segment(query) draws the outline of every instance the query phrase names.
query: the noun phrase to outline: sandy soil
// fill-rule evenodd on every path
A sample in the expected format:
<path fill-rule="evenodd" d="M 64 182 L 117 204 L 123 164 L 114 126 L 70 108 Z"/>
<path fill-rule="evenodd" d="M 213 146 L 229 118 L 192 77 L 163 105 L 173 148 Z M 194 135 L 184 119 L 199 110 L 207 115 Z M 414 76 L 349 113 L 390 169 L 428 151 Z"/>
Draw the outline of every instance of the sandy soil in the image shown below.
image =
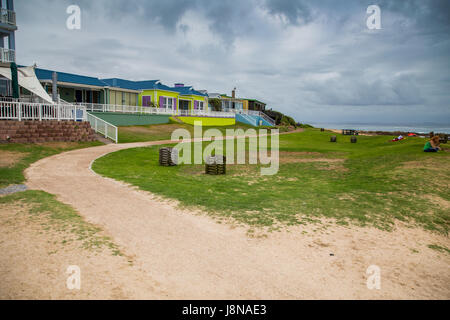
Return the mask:
<path fill-rule="evenodd" d="M 16 152 L 12 151 L 0 150 L 0 167 L 11 167 L 21 160 L 26 156 L 27 156 L 27 153 Z"/>
<path fill-rule="evenodd" d="M 141 298 L 161 299 L 163 297 L 170 298 L 167 294 L 159 289 L 159 284 L 141 270 L 133 265 L 129 257 L 115 256 L 106 248 L 98 250 L 89 250 L 82 248 L 82 243 L 73 235 L 68 232 L 63 234 L 50 227 L 51 223 L 47 217 L 34 217 L 28 212 L 29 208 L 16 204 L 0 205 L 0 299 L 118 299 Z M 68 290 L 66 283 L 68 277 L 67 268 L 71 265 L 79 265 L 81 272 L 81 290 Z"/>
<path fill-rule="evenodd" d="M 448 237 L 398 225 L 394 232 L 386 232 L 371 228 L 347 227 L 332 225 L 325 229 L 315 225 L 293 227 L 281 232 L 270 233 L 265 237 L 249 237 L 245 228 L 217 223 L 206 215 L 177 209 L 174 203 L 161 200 L 153 195 L 113 180 L 100 177 L 89 169 L 93 160 L 107 153 L 126 148 L 158 144 L 152 142 L 120 145 L 109 145 L 67 152 L 35 162 L 26 172 L 29 187 L 55 194 L 59 200 L 75 207 L 86 220 L 102 227 L 126 253 L 134 258 L 135 268 L 125 268 L 118 278 L 112 273 L 109 286 L 105 281 L 99 283 L 95 277 L 85 279 L 86 290 L 95 292 L 97 296 L 111 297 L 111 286 L 128 292 L 122 298 L 155 298 L 155 292 L 158 298 L 205 299 L 368 299 L 380 298 L 411 299 L 425 298 L 450 299 L 450 254 L 429 249 L 427 245 L 435 243 L 449 248 Z M 24 277 L 29 283 L 25 285 L 16 284 L 24 297 L 39 297 L 38 290 L 51 290 L 56 298 L 72 298 L 61 285 L 43 281 L 46 276 L 35 272 L 41 264 L 46 266 L 46 255 L 32 254 L 25 262 L 18 257 L 6 264 L 32 264 L 38 267 L 20 267 L 22 271 L 10 280 L 11 274 L 2 272 L 2 282 L 21 281 Z M 67 256 L 55 256 L 54 265 L 56 269 L 68 263 L 82 265 L 93 265 L 100 270 L 107 268 L 103 257 Z M 381 267 L 381 290 L 369 290 L 366 285 L 366 270 L 371 264 Z M 142 292 L 136 281 L 138 277 L 144 283 L 157 283 L 161 295 L 152 289 Z M 10 253 L 26 243 L 12 241 L 7 248 Z M 37 249 L 29 246 L 25 254 Z"/>

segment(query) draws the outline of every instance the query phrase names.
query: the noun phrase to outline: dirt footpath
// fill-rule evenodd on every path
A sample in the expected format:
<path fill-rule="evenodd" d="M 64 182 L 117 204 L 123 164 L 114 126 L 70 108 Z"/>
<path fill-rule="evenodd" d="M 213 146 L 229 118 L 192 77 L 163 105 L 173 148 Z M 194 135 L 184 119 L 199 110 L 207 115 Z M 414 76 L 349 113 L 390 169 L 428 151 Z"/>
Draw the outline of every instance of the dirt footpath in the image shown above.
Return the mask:
<path fill-rule="evenodd" d="M 25 171 L 29 188 L 42 190 L 56 195 L 59 200 L 74 207 L 86 220 L 99 226 L 129 255 L 133 257 L 135 266 L 124 270 L 117 283 L 113 273 L 110 281 L 126 293 L 123 298 L 150 298 L 213 299 L 359 299 L 385 298 L 404 299 L 429 298 L 450 299 L 450 255 L 430 249 L 426 246 L 433 243 L 448 245 L 448 238 L 421 230 L 399 227 L 393 232 L 385 232 L 378 229 L 334 226 L 321 231 L 316 229 L 316 225 L 290 228 L 286 231 L 270 233 L 265 238 L 248 238 L 245 228 L 232 228 L 228 225 L 219 224 L 205 215 L 177 209 L 173 203 L 161 201 L 151 194 L 112 180 L 101 177 L 90 170 L 91 162 L 104 154 L 127 148 L 159 144 L 152 142 L 101 146 L 68 152 L 38 161 Z M 366 270 L 371 264 L 381 267 L 381 290 L 369 290 L 366 285 Z M 137 275 L 142 283 L 149 283 L 148 291 L 132 291 Z M 84 284 L 93 290 L 101 290 L 102 283 L 85 283 L 94 280 L 87 275 Z M 74 257 L 69 263 L 83 265 L 85 257 Z M 43 262 L 35 256 L 31 256 L 37 265 Z M 159 284 L 157 292 L 150 287 L 155 283 Z M 97 265 L 104 264 L 100 255 Z M 55 286 L 51 290 L 65 290 Z M 38 272 L 31 279 L 41 276 Z M 130 282 L 125 281 L 128 273 Z"/>

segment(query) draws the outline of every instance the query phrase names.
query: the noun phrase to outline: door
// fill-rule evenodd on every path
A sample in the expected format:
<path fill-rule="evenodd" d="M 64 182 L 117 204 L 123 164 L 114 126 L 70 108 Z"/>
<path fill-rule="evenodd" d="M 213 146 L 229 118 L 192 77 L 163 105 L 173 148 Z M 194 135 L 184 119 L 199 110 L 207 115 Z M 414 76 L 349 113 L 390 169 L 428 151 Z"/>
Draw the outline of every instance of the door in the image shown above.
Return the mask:
<path fill-rule="evenodd" d="M 184 100 L 180 100 L 179 103 L 179 109 L 182 110 L 189 110 L 189 101 Z"/>
<path fill-rule="evenodd" d="M 74 102 L 82 102 L 82 91 L 80 90 L 76 90 L 75 95 L 75 99 L 76 101 Z"/>

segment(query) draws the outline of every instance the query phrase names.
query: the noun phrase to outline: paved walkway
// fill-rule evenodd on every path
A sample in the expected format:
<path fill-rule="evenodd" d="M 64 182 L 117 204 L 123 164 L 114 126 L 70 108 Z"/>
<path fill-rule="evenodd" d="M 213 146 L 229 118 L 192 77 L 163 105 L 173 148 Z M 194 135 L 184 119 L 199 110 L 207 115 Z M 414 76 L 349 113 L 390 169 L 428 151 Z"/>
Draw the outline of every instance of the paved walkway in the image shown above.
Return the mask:
<path fill-rule="evenodd" d="M 217 223 L 206 215 L 178 210 L 173 203 L 160 201 L 150 193 L 141 191 L 114 180 L 101 177 L 90 170 L 91 162 L 105 154 L 127 148 L 164 144 L 169 141 L 125 144 L 113 144 L 67 152 L 43 159 L 33 164 L 25 173 L 28 187 L 55 194 L 60 201 L 71 205 L 87 220 L 102 227 L 127 254 L 133 256 L 136 264 L 161 285 L 161 289 L 170 293 L 171 298 L 207 299 L 247 299 L 356 298 L 389 298 L 442 297 L 449 294 L 449 288 L 436 289 L 442 282 L 449 283 L 447 260 L 434 265 L 420 266 L 422 259 L 432 260 L 434 252 L 429 250 L 426 255 L 412 254 L 405 242 L 414 243 L 418 239 L 422 240 L 425 233 L 407 229 L 392 233 L 383 232 L 379 230 L 333 227 L 333 232 L 313 232 L 314 226 L 289 228 L 289 232 L 276 232 L 262 238 L 251 238 L 246 235 L 246 229 Z M 372 264 L 381 265 L 383 272 L 383 290 L 367 290 L 365 269 Z M 411 277 L 429 287 L 413 290 Z M 401 285 L 409 280 L 408 286 Z M 411 264 L 416 266 L 411 270 Z"/>

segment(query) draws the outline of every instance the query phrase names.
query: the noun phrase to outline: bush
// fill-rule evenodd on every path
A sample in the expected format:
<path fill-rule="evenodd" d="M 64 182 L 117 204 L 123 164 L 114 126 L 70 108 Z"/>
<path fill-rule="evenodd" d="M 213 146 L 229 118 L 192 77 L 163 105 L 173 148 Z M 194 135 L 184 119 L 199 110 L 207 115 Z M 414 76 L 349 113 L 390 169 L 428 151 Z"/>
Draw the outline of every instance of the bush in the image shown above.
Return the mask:
<path fill-rule="evenodd" d="M 272 110 L 266 110 L 263 112 L 274 120 L 276 125 L 290 126 L 297 127 L 297 124 L 295 120 L 291 117 L 287 116 L 280 112 Z"/>
<path fill-rule="evenodd" d="M 305 124 L 297 123 L 297 127 L 303 128 L 307 129 L 305 128 L 314 128 L 314 127 L 308 124 Z"/>
<path fill-rule="evenodd" d="M 210 98 L 208 101 L 211 106 L 212 110 L 215 111 L 222 111 L 222 103 L 220 99 L 216 98 Z"/>

